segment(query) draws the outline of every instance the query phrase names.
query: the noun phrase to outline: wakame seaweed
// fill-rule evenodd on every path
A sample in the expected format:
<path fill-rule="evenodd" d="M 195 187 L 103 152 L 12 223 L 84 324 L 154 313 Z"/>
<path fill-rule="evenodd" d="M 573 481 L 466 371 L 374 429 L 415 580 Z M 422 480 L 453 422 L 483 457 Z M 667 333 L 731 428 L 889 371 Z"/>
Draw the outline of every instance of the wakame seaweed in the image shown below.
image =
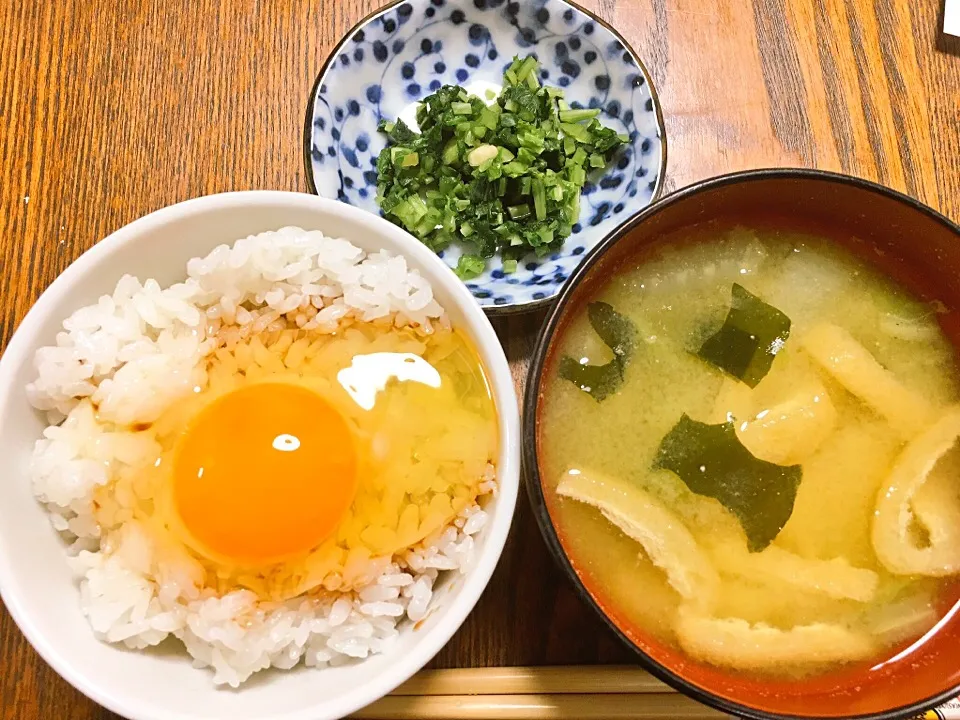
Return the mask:
<path fill-rule="evenodd" d="M 733 423 L 709 424 L 697 422 L 685 414 L 662 440 L 654 462 L 654 468 L 668 470 L 676 474 L 692 492 L 716 499 L 737 517 L 747 536 L 749 551 L 754 552 L 763 550 L 774 540 L 791 516 L 802 475 L 801 465 L 781 466 L 755 458 L 739 441 Z"/>
<path fill-rule="evenodd" d="M 570 356 L 565 356 L 560 359 L 559 374 L 561 378 L 572 382 L 599 402 L 617 390 L 622 383 L 622 372 L 616 360 L 610 362 L 604 365 L 596 365 L 582 364 Z"/>
<path fill-rule="evenodd" d="M 613 352 L 615 358 L 603 365 L 594 365 L 584 364 L 569 356 L 562 357 L 559 366 L 559 374 L 561 378 L 572 382 L 599 402 L 617 390 L 623 382 L 625 369 L 636 346 L 636 328 L 630 319 L 618 313 L 606 302 L 593 302 L 587 305 L 588 320 L 599 337 Z"/>
<path fill-rule="evenodd" d="M 775 357 L 789 336 L 791 321 L 784 313 L 752 294 L 739 284 L 734 284 L 732 290 L 731 307 L 721 329 L 705 341 L 697 353 L 699 357 L 711 363 L 752 388 L 756 386 L 769 371 Z"/>
<path fill-rule="evenodd" d="M 614 310 L 612 306 L 607 303 L 598 301 L 587 304 L 587 312 L 589 321 L 594 330 L 600 338 L 611 350 L 623 369 L 628 361 L 636 345 L 636 327 L 630 319 Z"/>

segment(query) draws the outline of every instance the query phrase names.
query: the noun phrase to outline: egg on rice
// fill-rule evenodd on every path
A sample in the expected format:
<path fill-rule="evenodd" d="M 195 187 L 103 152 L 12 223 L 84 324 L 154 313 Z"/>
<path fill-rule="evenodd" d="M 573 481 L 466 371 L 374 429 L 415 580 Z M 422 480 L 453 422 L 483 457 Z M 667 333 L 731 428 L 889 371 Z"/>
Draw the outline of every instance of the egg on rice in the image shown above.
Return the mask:
<path fill-rule="evenodd" d="M 481 503 L 496 490 L 497 415 L 481 362 L 469 339 L 451 325 L 427 282 L 398 255 L 364 252 L 349 242 L 292 227 L 241 239 L 188 262 L 185 281 L 166 288 L 125 275 L 112 293 L 66 319 L 54 345 L 36 352 L 37 377 L 27 388 L 29 399 L 51 421 L 32 453 L 31 472 L 34 492 L 69 545 L 70 562 L 78 573 L 82 608 L 98 638 L 138 650 L 176 637 L 199 667 L 212 667 L 215 683 L 237 686 L 261 669 L 343 664 L 384 650 L 405 621 L 417 622 L 428 615 L 434 583 L 442 571 L 468 571 L 475 536 L 487 519 Z"/>

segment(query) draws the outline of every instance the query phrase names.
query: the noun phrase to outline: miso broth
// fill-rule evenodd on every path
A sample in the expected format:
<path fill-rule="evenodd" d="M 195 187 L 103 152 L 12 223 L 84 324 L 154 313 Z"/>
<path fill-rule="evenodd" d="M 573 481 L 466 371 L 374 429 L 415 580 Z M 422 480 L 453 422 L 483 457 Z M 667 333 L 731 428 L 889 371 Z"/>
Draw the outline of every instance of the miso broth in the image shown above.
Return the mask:
<path fill-rule="evenodd" d="M 620 269 L 589 299 L 566 326 L 545 369 L 539 432 L 541 477 L 550 513 L 564 547 L 588 589 L 630 635 L 649 634 L 710 665 L 765 675 L 810 676 L 845 664 L 886 658 L 933 628 L 953 599 L 946 585 L 960 569 L 960 452 L 954 447 L 960 430 L 960 382 L 953 348 L 938 326 L 938 304 L 920 301 L 834 243 L 805 234 L 705 228 L 697 236 L 664 243 L 633 266 Z"/>

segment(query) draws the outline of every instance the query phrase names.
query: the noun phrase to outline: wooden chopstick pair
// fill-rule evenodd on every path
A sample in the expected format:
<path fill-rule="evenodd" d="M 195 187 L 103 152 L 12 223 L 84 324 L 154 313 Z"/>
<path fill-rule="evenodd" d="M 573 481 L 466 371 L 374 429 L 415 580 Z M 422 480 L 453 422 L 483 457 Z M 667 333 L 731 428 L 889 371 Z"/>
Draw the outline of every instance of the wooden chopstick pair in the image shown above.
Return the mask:
<path fill-rule="evenodd" d="M 631 666 L 567 666 L 563 667 L 520 667 L 461 669 L 423 671 L 389 695 L 351 716 L 368 720 L 539 720 L 567 718 L 581 720 L 693 720 L 723 718 L 727 716 L 680 695 L 642 670 Z"/>

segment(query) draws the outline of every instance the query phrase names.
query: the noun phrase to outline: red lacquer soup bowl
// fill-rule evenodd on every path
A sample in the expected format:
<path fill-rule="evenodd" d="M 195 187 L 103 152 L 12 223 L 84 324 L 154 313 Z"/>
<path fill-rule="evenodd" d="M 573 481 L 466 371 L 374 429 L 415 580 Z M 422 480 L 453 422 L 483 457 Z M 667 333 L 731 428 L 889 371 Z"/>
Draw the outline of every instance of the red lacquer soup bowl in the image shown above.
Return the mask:
<path fill-rule="evenodd" d="M 660 200 L 613 232 L 594 250 L 570 278 L 541 331 L 528 379 L 524 405 L 524 458 L 528 493 L 548 548 L 584 599 L 637 655 L 639 663 L 664 682 L 706 704 L 735 715 L 762 720 L 785 718 L 858 718 L 876 720 L 905 720 L 960 694 L 960 582 L 945 587 L 941 594 L 942 621 L 921 640 L 897 646 L 878 659 L 799 679 L 770 679 L 715 667 L 693 659 L 638 627 L 608 602 L 587 571 L 571 560 L 562 535 L 555 526 L 541 480 L 541 416 L 546 376 L 555 363 L 554 349 L 567 323 L 620 266 L 633 262 L 660 239 L 709 223 L 718 227 L 742 225 L 807 232 L 835 240 L 922 299 L 939 300 L 945 306 L 939 316 L 941 327 L 955 347 L 960 347 L 960 227 L 932 210 L 899 193 L 859 179 L 824 172 L 801 170 L 761 170 L 729 175 L 699 183 Z"/>

